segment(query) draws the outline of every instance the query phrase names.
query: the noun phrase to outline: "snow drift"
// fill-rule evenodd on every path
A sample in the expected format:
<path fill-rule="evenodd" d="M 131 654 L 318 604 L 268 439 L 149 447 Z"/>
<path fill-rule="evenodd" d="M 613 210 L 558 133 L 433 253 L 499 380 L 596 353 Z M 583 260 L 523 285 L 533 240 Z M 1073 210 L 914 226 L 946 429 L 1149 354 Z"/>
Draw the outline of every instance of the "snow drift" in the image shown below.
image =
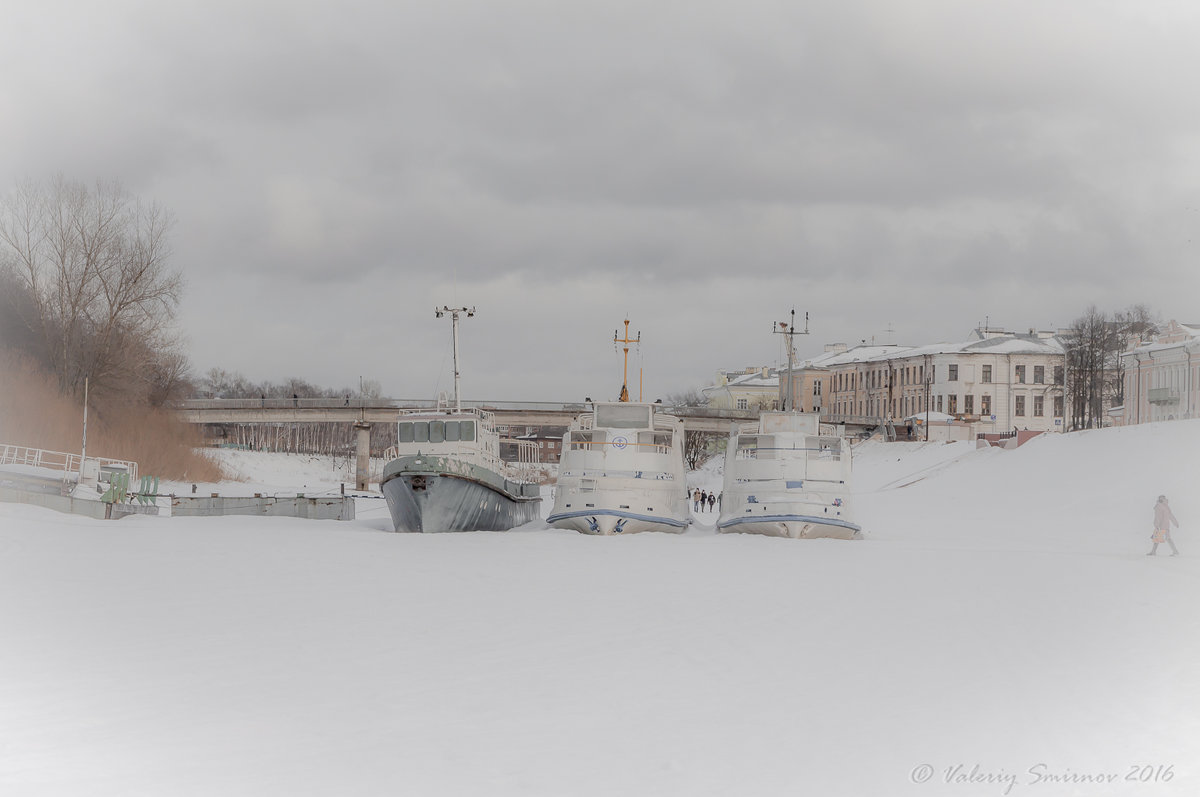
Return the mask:
<path fill-rule="evenodd" d="M 1015 451 L 915 444 L 872 445 L 858 450 L 857 507 L 867 539 L 856 542 L 713 534 L 709 513 L 686 534 L 596 538 L 531 525 L 508 533 L 397 535 L 365 501 L 355 523 L 240 518 L 91 520 L 0 504 L 0 793 L 17 795 L 326 794 L 712 795 L 1195 794 L 1200 743 L 1200 644 L 1191 614 L 1200 592 L 1200 500 L 1195 497 L 1200 420 L 1041 438 Z M 1151 509 L 1159 492 L 1172 496 L 1182 557 L 1148 558 Z M 692 477 L 720 484 L 711 470 Z"/>

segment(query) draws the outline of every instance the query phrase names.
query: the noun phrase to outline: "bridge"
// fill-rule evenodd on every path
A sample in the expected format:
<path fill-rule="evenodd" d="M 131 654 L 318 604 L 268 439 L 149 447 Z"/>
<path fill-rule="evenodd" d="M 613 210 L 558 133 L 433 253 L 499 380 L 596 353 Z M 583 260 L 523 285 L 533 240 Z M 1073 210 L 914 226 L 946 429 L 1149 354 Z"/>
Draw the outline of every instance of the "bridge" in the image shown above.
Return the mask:
<path fill-rule="evenodd" d="M 300 423 L 341 422 L 358 424 L 395 423 L 402 412 L 435 410 L 440 407 L 432 400 L 350 398 L 342 399 L 313 398 L 265 399 L 203 399 L 178 402 L 173 405 L 173 412 L 185 422 L 197 424 Z M 462 406 L 482 409 L 492 413 L 498 426 L 568 426 L 582 414 L 593 411 L 591 403 L 486 401 L 465 401 Z M 759 413 L 752 410 L 725 410 L 695 407 L 664 407 L 663 410 L 683 419 L 685 430 L 722 433 L 728 431 L 730 423 L 756 421 Z"/>
<path fill-rule="evenodd" d="M 352 423 L 357 431 L 356 488 L 368 489 L 370 425 L 378 423 L 396 423 L 403 412 L 437 410 L 440 406 L 433 400 L 346 397 L 341 399 L 296 398 L 225 399 L 200 399 L 177 402 L 171 407 L 174 414 L 186 422 L 194 424 L 259 424 Z M 486 401 L 467 401 L 462 406 L 482 409 L 492 413 L 498 426 L 567 427 L 582 414 L 593 411 L 591 403 Z M 757 421 L 758 411 L 664 406 L 663 410 L 683 419 L 685 431 L 727 433 L 732 423 Z"/>
<path fill-rule="evenodd" d="M 372 424 L 397 422 L 402 412 L 438 410 L 440 405 L 432 400 L 348 397 L 340 399 L 296 398 L 225 399 L 194 399 L 175 403 L 171 409 L 180 419 L 193 424 L 259 424 L 350 423 L 357 431 L 356 488 L 364 491 L 368 484 L 370 429 Z M 478 408 L 493 413 L 497 426 L 567 427 L 582 414 L 593 411 L 590 402 L 548 402 L 466 401 L 462 406 Z M 683 419 L 684 430 L 722 434 L 728 432 L 731 424 L 757 421 L 758 410 L 736 410 L 664 405 L 662 410 Z M 821 419 L 821 423 L 841 425 L 848 435 L 881 426 L 882 418 L 825 415 Z"/>

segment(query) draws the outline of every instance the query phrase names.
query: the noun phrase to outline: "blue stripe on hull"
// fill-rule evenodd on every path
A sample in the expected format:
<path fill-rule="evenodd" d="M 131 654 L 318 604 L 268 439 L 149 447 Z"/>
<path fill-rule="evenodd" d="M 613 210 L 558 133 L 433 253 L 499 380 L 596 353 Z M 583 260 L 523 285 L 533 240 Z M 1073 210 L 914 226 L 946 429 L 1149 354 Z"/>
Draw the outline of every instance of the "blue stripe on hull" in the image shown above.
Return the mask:
<path fill-rule="evenodd" d="M 861 531 L 861 526 L 851 522 L 838 519 L 819 516 L 790 514 L 778 515 L 767 515 L 748 515 L 744 517 L 736 517 L 726 521 L 718 523 L 718 527 L 735 525 L 756 522 L 804 522 L 822 525 L 830 525 L 843 527 L 856 531 Z"/>
<path fill-rule="evenodd" d="M 599 509 L 601 510 L 591 509 L 568 512 L 563 512 L 550 515 L 547 519 L 547 523 L 554 525 L 559 522 L 580 518 L 597 517 L 613 517 L 620 518 L 658 525 L 662 525 L 681 530 L 686 529 L 689 522 L 670 517 L 648 515 L 617 510 Z M 590 532 L 580 530 L 584 533 Z"/>
<path fill-rule="evenodd" d="M 838 519 L 819 516 L 787 514 L 777 515 L 750 515 L 732 518 L 726 521 L 718 521 L 717 528 L 718 532 L 731 531 L 738 531 L 734 527 L 742 525 L 780 523 L 799 523 L 843 529 L 856 534 L 861 533 L 861 526 L 851 522 Z"/>

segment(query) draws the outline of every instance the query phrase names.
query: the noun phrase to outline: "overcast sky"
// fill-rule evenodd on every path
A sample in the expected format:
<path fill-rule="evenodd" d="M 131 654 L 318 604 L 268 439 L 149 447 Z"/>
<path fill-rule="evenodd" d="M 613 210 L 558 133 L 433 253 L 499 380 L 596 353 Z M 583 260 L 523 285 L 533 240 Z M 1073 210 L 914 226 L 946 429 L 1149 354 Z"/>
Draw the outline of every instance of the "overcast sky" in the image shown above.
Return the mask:
<path fill-rule="evenodd" d="M 778 362 L 783 355 L 771 322 L 809 312 L 811 334 L 797 345 L 802 357 L 833 341 L 917 344 L 962 339 L 982 321 L 1016 330 L 1066 326 L 1090 304 L 1111 312 L 1141 301 L 1167 318 L 1200 322 L 1200 99 L 1200 5 L 1193 0 L 904 0 L 640 2 L 396 2 L 42 1 L 6 4 L 0 32 L 0 189 L 26 178 L 120 179 L 136 195 L 161 202 L 175 213 L 174 260 L 188 282 L 179 318 L 196 372 L 219 366 L 258 380 L 298 376 L 333 388 L 375 378 L 390 396 L 419 398 L 450 389 L 450 324 L 433 316 L 434 305 L 474 305 L 479 313 L 461 325 L 465 397 L 532 401 L 616 398 L 622 359 L 610 341 L 627 316 L 641 336 L 646 400 L 711 382 L 716 368 Z"/>

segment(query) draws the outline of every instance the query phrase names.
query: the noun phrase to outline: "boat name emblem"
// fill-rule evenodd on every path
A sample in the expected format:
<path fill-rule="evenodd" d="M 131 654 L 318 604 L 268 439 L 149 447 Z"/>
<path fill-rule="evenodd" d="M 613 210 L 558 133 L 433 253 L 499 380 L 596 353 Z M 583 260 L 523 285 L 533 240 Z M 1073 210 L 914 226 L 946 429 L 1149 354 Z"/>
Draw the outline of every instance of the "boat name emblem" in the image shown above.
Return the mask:
<path fill-rule="evenodd" d="M 619 449 L 624 449 L 628 444 L 628 439 L 622 436 L 618 436 L 613 438 L 613 444 L 614 448 Z"/>

